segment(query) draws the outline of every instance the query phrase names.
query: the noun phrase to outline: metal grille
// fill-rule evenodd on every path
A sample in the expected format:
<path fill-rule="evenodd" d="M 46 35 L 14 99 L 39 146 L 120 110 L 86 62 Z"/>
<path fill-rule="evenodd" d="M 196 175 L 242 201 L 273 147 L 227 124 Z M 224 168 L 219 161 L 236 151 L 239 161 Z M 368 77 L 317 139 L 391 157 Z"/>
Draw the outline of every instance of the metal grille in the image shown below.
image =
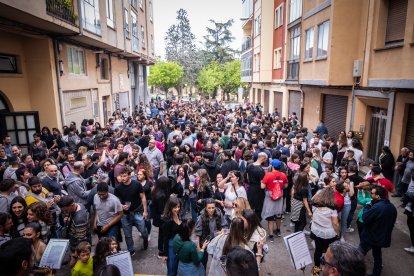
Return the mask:
<path fill-rule="evenodd" d="M 274 92 L 274 108 L 278 108 L 277 109 L 280 115 L 282 114 L 283 98 L 283 93 L 279 92 Z M 274 112 L 274 110 L 271 111 Z"/>
<path fill-rule="evenodd" d="M 328 95 L 324 95 L 323 100 L 323 115 L 322 117 L 326 127 L 327 127 L 329 136 L 337 138 L 340 132 L 345 130 L 346 124 L 347 108 L 348 96 Z"/>
<path fill-rule="evenodd" d="M 372 108 L 373 112 L 372 113 L 371 121 L 369 138 L 368 153 L 367 157 L 372 160 L 377 161 L 381 152 L 382 146 L 384 145 L 386 125 L 387 121 L 387 110 L 381 109 Z"/>
<path fill-rule="evenodd" d="M 289 108 L 288 112 L 290 116 L 294 111 L 299 119 L 300 119 L 301 111 L 301 93 L 298 91 L 289 91 Z"/>

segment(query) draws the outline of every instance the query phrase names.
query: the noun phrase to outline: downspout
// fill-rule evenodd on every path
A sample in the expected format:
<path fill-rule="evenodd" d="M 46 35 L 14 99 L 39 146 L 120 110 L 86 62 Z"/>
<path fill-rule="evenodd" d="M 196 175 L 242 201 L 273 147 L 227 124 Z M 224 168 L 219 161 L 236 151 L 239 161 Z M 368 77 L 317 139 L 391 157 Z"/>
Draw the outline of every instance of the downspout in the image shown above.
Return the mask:
<path fill-rule="evenodd" d="M 350 126 L 349 130 L 352 131 L 354 128 L 355 106 L 355 81 L 356 83 L 355 77 L 352 86 L 352 97 L 351 95 L 352 104 L 350 118 Z"/>
<path fill-rule="evenodd" d="M 56 38 L 53 38 L 53 44 L 54 54 L 55 64 L 56 78 L 58 93 L 59 102 L 60 114 L 62 126 L 65 125 L 66 125 L 64 113 L 63 104 L 63 98 L 61 85 L 60 80 L 59 58 L 58 46 L 58 42 Z"/>
<path fill-rule="evenodd" d="M 303 125 L 303 115 L 304 111 L 303 113 L 304 107 L 304 93 L 302 89 L 300 88 L 299 87 L 300 94 L 301 92 L 301 97 L 300 112 L 300 123 L 302 127 Z"/>
<path fill-rule="evenodd" d="M 112 58 L 111 54 L 108 54 L 109 62 L 109 67 L 110 85 L 111 103 L 111 105 L 109 106 L 113 107 L 111 111 L 114 112 L 112 111 L 116 110 L 115 102 L 113 96 L 114 95 L 113 90 L 114 92 L 113 84 L 112 67 Z M 104 122 L 105 124 L 107 123 L 105 122 Z M 108 113 L 108 110 L 107 111 Z"/>
<path fill-rule="evenodd" d="M 123 0 L 121 1 L 122 3 L 122 10 L 123 26 L 123 32 L 124 48 L 124 52 L 126 52 L 126 35 L 125 31 L 126 27 L 125 22 L 126 22 L 125 17 L 125 7 L 124 2 Z M 127 19 L 129 23 L 129 18 L 127 18 Z"/>
<path fill-rule="evenodd" d="M 79 26 L 79 36 L 83 36 L 84 31 L 83 30 L 83 23 L 82 18 L 83 18 L 82 14 L 82 10 L 81 5 L 82 0 L 78 0 L 77 2 L 78 8 L 77 6 L 78 10 Z"/>

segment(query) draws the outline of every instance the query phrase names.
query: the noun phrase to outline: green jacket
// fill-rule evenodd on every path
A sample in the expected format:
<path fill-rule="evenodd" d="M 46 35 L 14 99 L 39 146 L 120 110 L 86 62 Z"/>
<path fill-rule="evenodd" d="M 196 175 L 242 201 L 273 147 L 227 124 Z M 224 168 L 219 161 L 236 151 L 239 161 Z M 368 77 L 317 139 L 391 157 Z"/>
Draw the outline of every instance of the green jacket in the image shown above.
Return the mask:
<path fill-rule="evenodd" d="M 365 192 L 362 190 L 358 190 L 358 196 L 357 194 L 358 202 L 363 206 L 364 206 L 372 200 L 371 195 L 369 191 Z M 363 223 L 362 215 L 363 213 L 364 208 L 361 208 L 361 209 L 358 214 L 358 221 L 362 223 Z"/>
<path fill-rule="evenodd" d="M 191 241 L 182 241 L 179 235 L 178 234 L 174 237 L 173 242 L 174 253 L 179 256 L 178 257 L 179 261 L 183 262 L 184 263 L 192 263 L 197 266 L 199 265 L 204 255 L 204 252 L 197 252 L 197 249 L 195 243 L 190 240 Z"/>

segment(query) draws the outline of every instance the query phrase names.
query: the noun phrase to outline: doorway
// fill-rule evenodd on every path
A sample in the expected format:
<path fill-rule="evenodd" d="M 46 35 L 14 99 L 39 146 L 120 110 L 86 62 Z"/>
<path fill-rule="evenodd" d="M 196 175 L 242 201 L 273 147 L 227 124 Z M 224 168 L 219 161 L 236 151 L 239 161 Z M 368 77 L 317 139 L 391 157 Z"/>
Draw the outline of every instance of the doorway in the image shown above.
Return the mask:
<path fill-rule="evenodd" d="M 384 144 L 385 138 L 385 134 L 387 119 L 387 109 L 384 109 L 376 107 L 371 107 L 371 117 L 369 137 L 368 152 L 367 157 L 372 160 L 378 161 L 380 155 Z"/>

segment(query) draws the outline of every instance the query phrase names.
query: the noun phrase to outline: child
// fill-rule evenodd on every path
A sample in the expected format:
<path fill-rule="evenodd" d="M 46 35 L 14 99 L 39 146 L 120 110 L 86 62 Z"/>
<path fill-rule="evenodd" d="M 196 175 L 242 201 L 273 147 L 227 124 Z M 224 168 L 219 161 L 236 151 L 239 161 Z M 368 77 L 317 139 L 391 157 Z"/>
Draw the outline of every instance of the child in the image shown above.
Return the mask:
<path fill-rule="evenodd" d="M 84 241 L 77 246 L 76 251 L 77 257 L 77 261 L 74 267 L 72 268 L 71 273 L 72 276 L 92 276 L 93 274 L 93 259 L 91 255 L 91 246 L 88 242 Z"/>
<path fill-rule="evenodd" d="M 111 254 L 115 254 L 118 253 L 118 244 L 117 240 L 113 237 L 110 237 L 111 241 Z"/>

